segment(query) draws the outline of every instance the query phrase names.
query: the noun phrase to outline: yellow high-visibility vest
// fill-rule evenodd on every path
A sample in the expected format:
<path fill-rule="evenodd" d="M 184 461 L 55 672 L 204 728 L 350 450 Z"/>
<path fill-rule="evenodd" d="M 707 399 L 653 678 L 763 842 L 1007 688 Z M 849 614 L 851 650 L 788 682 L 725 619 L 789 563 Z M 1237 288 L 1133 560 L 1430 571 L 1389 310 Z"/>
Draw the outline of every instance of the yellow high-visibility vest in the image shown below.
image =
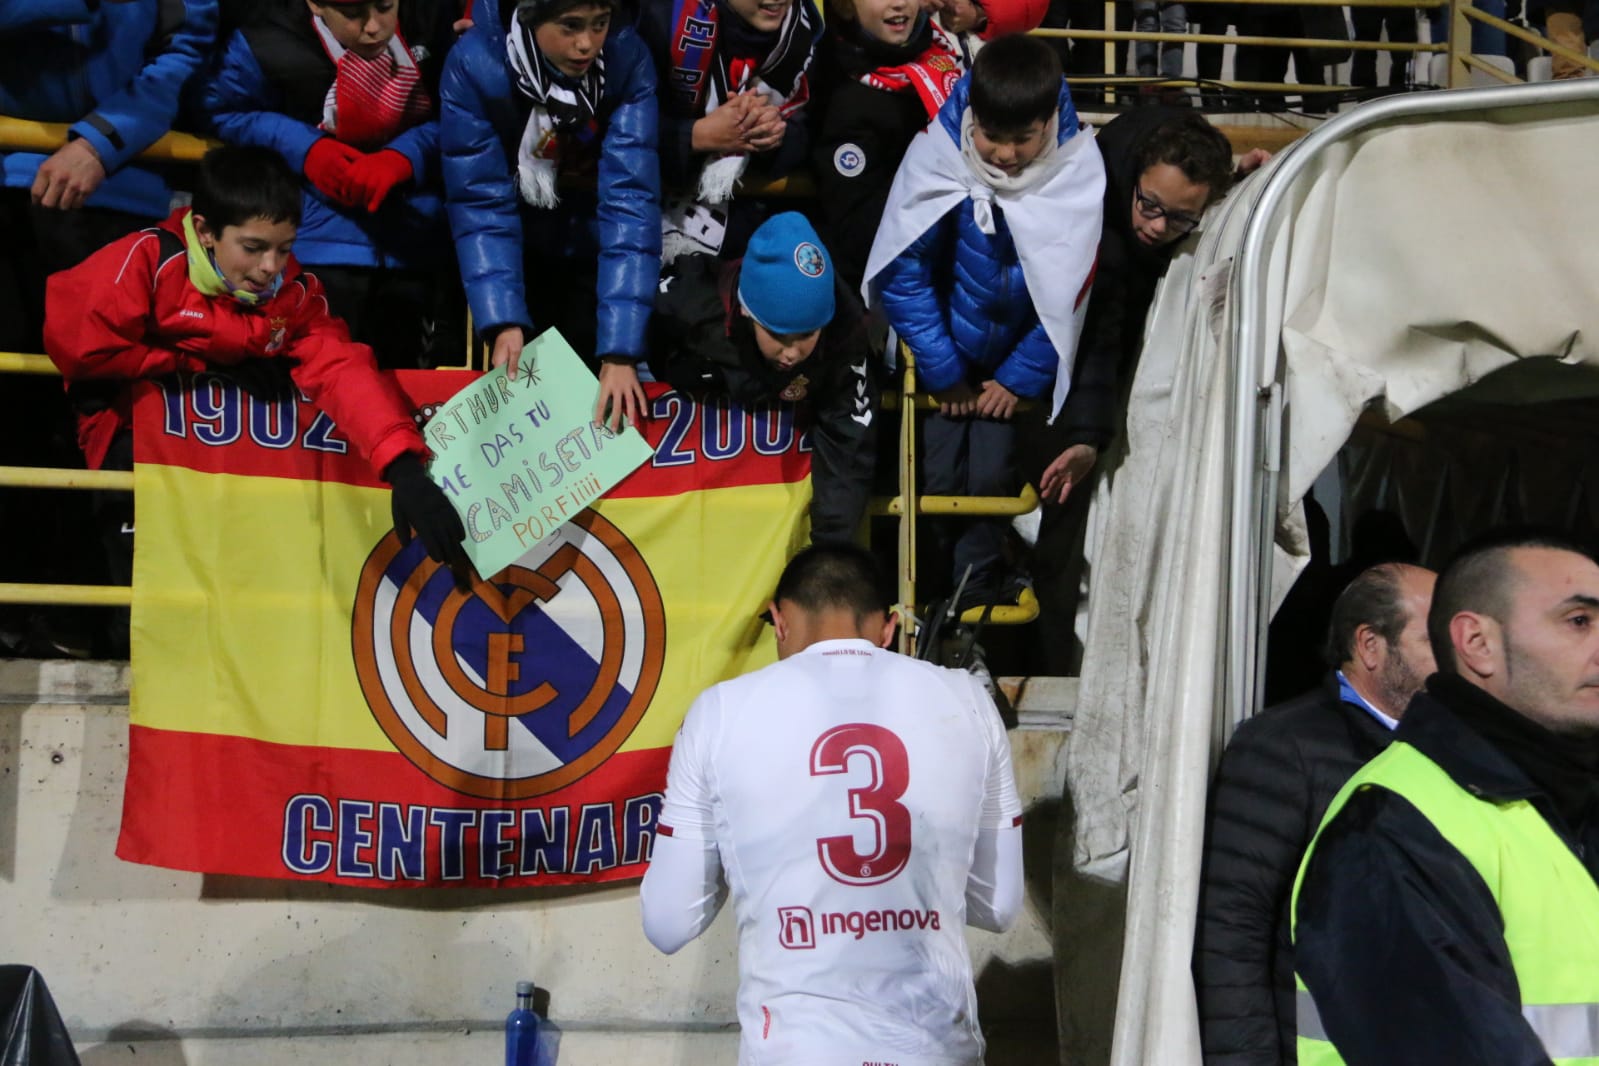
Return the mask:
<path fill-rule="evenodd" d="M 1353 776 L 1331 802 L 1296 875 L 1291 906 L 1296 933 L 1299 890 L 1320 834 L 1356 791 L 1374 787 L 1388 789 L 1409 801 L 1477 870 L 1498 904 L 1509 954 L 1522 996 L 1522 1014 L 1556 1064 L 1599 1064 L 1599 884 L 1527 799 L 1501 802 L 1478 798 L 1456 784 L 1436 763 L 1407 743 L 1396 741 Z M 1340 1066 L 1344 1061 L 1323 1030 L 1312 995 L 1296 972 L 1297 1046 L 1300 1066 Z"/>

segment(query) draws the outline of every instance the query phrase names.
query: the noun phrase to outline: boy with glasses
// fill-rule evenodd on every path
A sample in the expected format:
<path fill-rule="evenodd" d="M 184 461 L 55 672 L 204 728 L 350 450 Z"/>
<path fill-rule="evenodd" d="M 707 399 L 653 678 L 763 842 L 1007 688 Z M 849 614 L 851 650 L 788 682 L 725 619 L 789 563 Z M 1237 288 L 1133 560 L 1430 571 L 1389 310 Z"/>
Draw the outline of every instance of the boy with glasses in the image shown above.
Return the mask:
<path fill-rule="evenodd" d="M 1115 435 L 1121 376 L 1130 371 L 1141 347 L 1144 325 L 1156 285 L 1170 263 L 1177 242 L 1196 228 L 1207 206 L 1224 196 L 1234 177 L 1231 145 L 1204 117 L 1186 109 L 1155 107 L 1132 111 L 1108 123 L 1096 137 L 1106 169 L 1103 227 L 1095 278 L 1074 366 L 1071 387 L 1060 415 L 1047 430 L 1045 455 L 1054 456 L 1038 482 L 1044 501 L 1060 504 L 1092 471 L 1099 453 Z M 1254 169 L 1269 156 L 1259 150 L 1243 157 L 1240 172 Z"/>

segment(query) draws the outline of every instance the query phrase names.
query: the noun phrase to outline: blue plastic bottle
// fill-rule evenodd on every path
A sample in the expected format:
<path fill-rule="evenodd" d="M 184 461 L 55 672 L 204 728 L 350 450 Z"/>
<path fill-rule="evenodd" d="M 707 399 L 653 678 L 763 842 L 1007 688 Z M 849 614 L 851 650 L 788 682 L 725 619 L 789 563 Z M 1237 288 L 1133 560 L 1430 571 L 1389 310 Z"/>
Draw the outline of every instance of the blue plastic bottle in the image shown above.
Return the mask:
<path fill-rule="evenodd" d="M 539 1021 L 531 1006 L 534 984 L 529 981 L 521 981 L 516 984 L 517 1006 L 507 1017 L 505 1025 L 505 1066 L 534 1066 L 538 1063 Z"/>

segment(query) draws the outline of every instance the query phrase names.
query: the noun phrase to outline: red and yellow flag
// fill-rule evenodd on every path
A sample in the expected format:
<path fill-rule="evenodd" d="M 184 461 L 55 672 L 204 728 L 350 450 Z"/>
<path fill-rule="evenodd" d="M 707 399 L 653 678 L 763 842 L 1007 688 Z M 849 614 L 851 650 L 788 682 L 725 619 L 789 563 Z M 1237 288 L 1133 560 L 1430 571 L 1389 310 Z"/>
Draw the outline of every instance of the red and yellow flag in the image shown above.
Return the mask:
<path fill-rule="evenodd" d="M 753 411 L 695 403 L 661 386 L 650 386 L 654 418 L 642 426 L 655 457 L 518 564 L 464 595 L 415 541 L 403 547 L 391 531 L 389 492 L 328 419 L 306 403 L 266 404 L 209 375 L 190 381 L 145 387 L 136 404 L 136 533 L 129 766 L 118 855 L 127 860 L 193 871 L 379 886 L 558 884 L 639 876 L 650 852 L 671 741 L 690 702 L 707 685 L 771 661 L 775 650 L 757 617 L 786 560 L 802 542 L 809 495 L 809 449 L 788 404 Z M 420 420 L 471 380 L 464 372 L 401 373 Z"/>

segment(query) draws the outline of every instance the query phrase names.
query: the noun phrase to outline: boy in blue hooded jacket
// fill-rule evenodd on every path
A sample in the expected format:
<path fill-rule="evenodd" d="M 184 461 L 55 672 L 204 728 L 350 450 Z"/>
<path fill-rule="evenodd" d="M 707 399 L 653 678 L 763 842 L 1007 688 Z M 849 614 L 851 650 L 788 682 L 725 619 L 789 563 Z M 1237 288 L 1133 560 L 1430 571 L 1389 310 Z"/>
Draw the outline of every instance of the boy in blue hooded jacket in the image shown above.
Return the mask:
<path fill-rule="evenodd" d="M 491 346 L 493 366 L 506 365 L 514 378 L 522 346 L 547 327 L 556 326 L 577 352 L 599 361 L 600 394 L 595 417 L 638 422 L 646 404 L 635 366 L 645 355 L 646 332 L 660 269 L 661 219 L 655 72 L 647 49 L 630 27 L 612 30 L 613 0 L 526 0 L 501 8 L 491 0 L 478 0 L 473 9 L 474 27 L 459 40 L 445 65 L 441 138 L 448 214 L 475 327 Z"/>
<path fill-rule="evenodd" d="M 1041 40 L 1014 34 L 988 43 L 928 128 L 915 137 L 898 171 L 866 269 L 866 288 L 912 354 L 920 386 L 939 400 L 941 410 L 927 420 L 923 440 L 924 493 L 940 495 L 1013 495 L 1018 487 L 1012 464 L 1016 432 L 1011 420 L 1020 399 L 1047 399 L 1052 413 L 1059 410 L 1070 387 L 1072 362 L 1100 234 L 1104 170 L 1092 136 L 1079 125 L 1055 52 Z M 956 583 L 967 574 L 961 607 L 996 601 L 1004 586 L 1004 520 L 967 520 L 951 545 Z"/>

